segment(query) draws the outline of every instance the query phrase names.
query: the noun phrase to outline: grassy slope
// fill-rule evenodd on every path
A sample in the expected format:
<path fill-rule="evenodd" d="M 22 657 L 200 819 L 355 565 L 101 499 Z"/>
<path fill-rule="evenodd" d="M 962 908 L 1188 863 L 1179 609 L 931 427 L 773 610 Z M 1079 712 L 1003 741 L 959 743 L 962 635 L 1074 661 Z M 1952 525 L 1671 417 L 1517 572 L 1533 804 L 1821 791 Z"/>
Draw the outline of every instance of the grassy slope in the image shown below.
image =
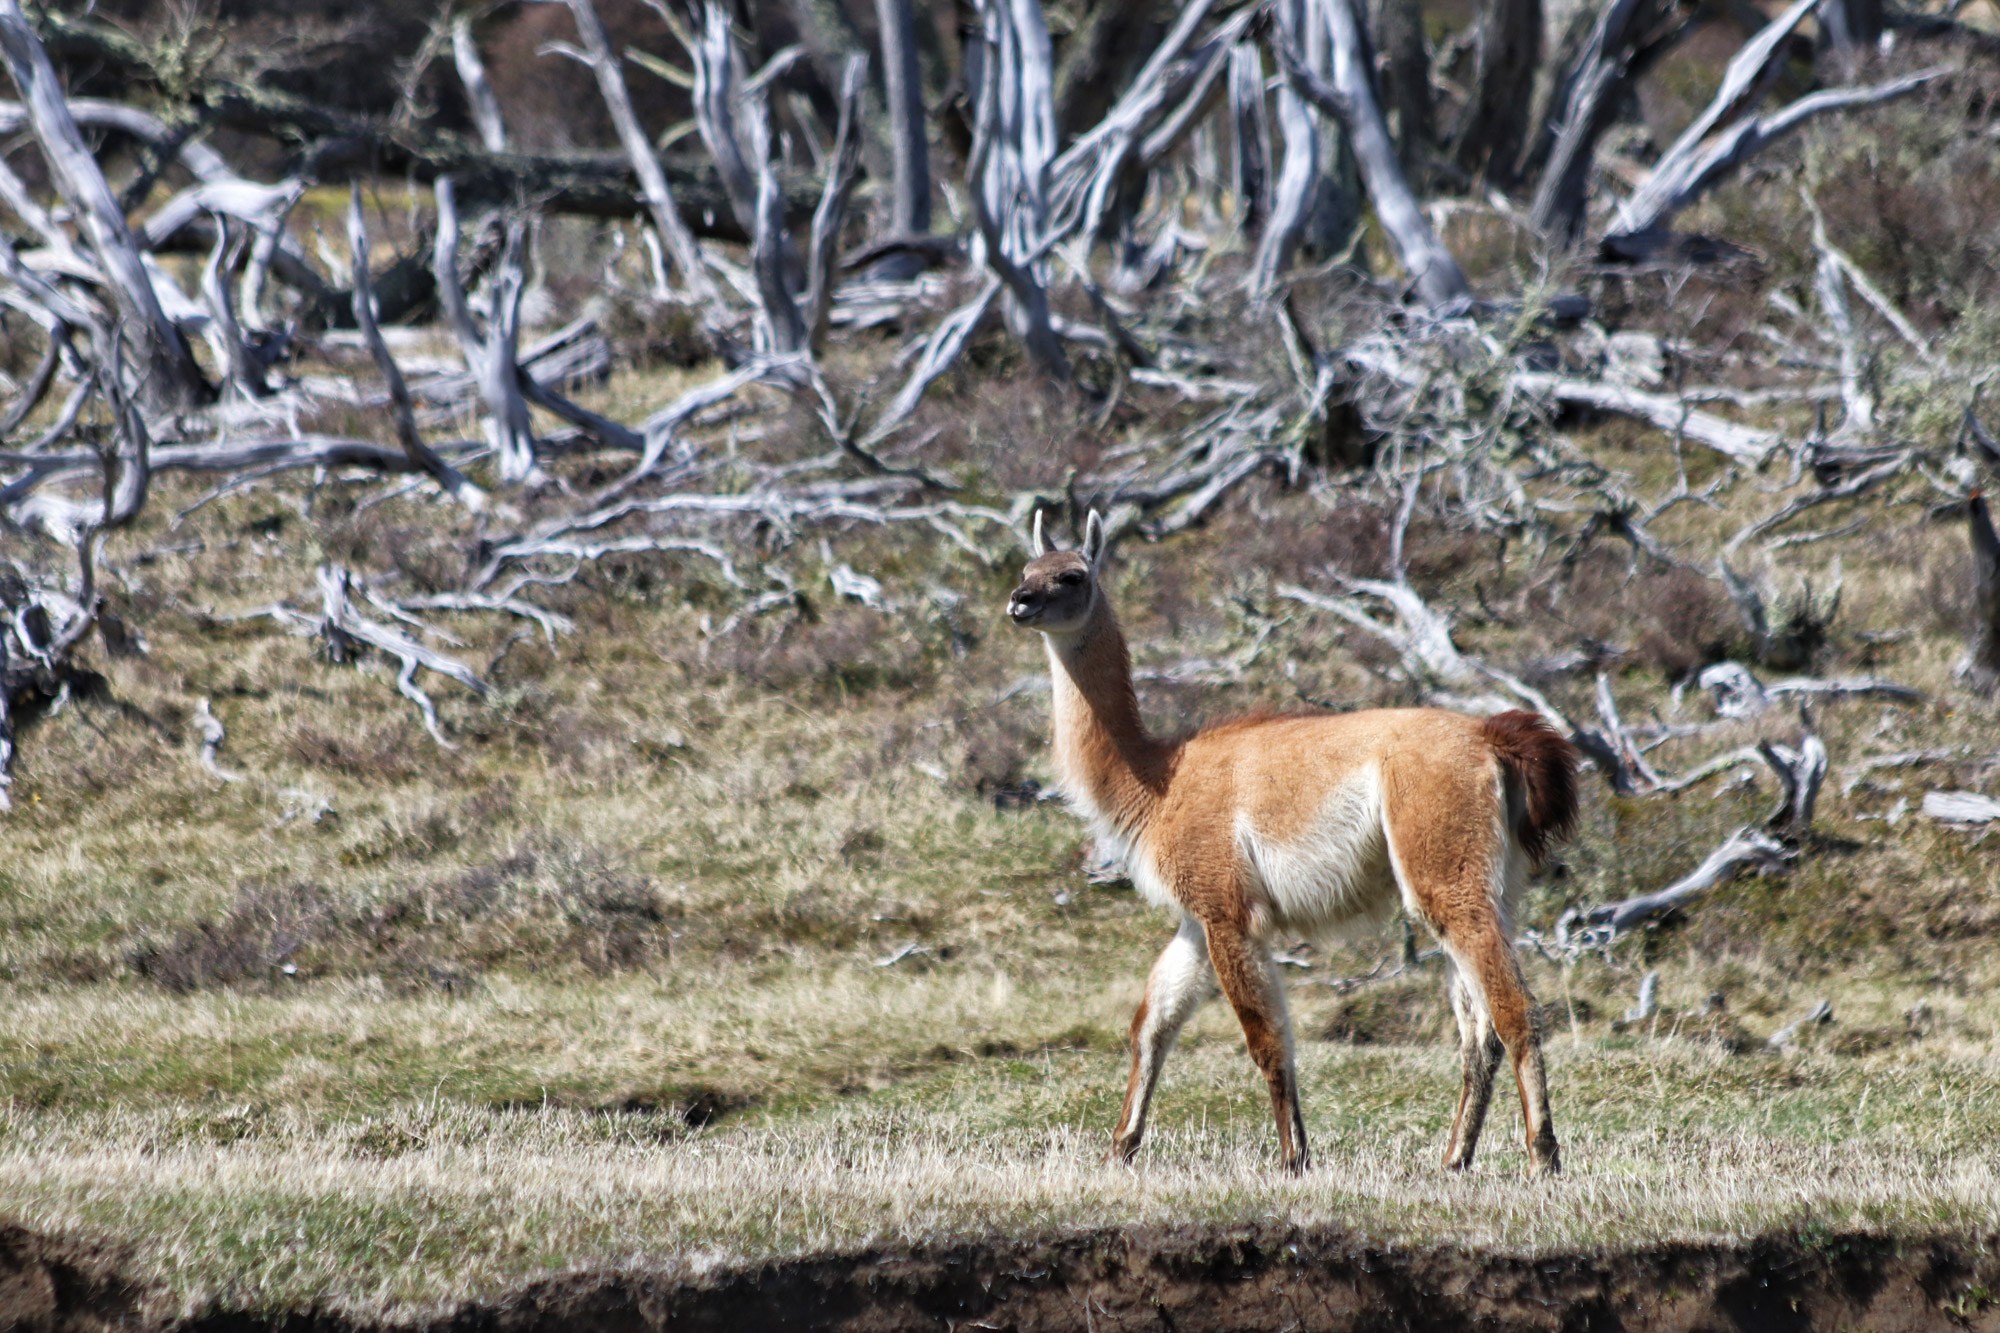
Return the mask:
<path fill-rule="evenodd" d="M 135 1263 L 168 1284 L 169 1300 L 333 1305 L 368 1311 L 480 1296 L 563 1265 L 704 1263 L 890 1240 L 1145 1220 L 1324 1219 L 1405 1239 L 1456 1239 L 1528 1248 L 1734 1234 L 1776 1226 L 1994 1227 L 1997 1004 L 1990 998 L 2000 893 L 1990 845 L 1911 817 L 1880 818 L 1928 786 L 1990 782 L 1990 769 L 1884 774 L 1849 793 L 1843 782 L 1866 755 L 1959 745 L 1992 752 L 1994 711 L 1956 692 L 1953 598 L 1966 569 L 1956 528 L 1926 523 L 1924 491 L 1821 512 L 1831 530 L 1864 511 L 1869 529 L 1791 549 L 1768 571 L 1775 587 L 1844 563 L 1847 596 L 1816 666 L 1828 674 L 1873 670 L 1927 690 L 1924 706 L 1831 702 L 1817 710 L 1835 767 L 1800 871 L 1717 893 L 1683 925 L 1641 937 L 1563 973 L 1531 960 L 1531 982 L 1553 1007 L 1557 1123 L 1572 1174 L 1554 1189 L 1518 1183 L 1511 1106 L 1499 1105 L 1486 1156 L 1467 1180 L 1434 1171 L 1454 1082 L 1434 975 L 1343 991 L 1314 983 L 1368 971 L 1391 946 L 1335 943 L 1293 976 L 1310 1120 L 1322 1169 L 1301 1183 L 1268 1172 L 1269 1133 L 1226 1011 L 1212 1006 L 1171 1065 L 1149 1156 L 1136 1174 L 1096 1165 L 1122 1087 L 1123 1028 L 1165 924 L 1119 889 L 1084 887 L 1079 827 L 1056 808 L 997 809 L 991 794 L 1027 776 L 1046 777 L 1038 651 L 995 613 L 1013 556 L 987 565 L 927 532 L 847 535 L 834 556 L 883 579 L 888 614 L 837 601 L 812 542 L 765 551 L 809 589 L 811 610 L 772 616 L 710 643 L 702 618 L 720 619 L 738 599 L 701 560 L 610 561 L 546 599 L 578 621 L 577 632 L 549 645 L 513 625 L 466 617 L 451 626 L 498 690 L 491 701 L 435 690 L 457 750 L 426 737 L 381 664 L 333 665 L 268 622 L 216 619 L 310 587 L 312 566 L 328 558 L 407 591 L 451 581 L 471 537 L 460 518 L 412 497 L 356 509 L 364 489 L 298 481 L 218 499 L 173 524 L 200 492 L 165 485 L 143 526 L 111 550 L 119 608 L 152 642 L 143 660 L 105 658 L 108 696 L 72 702 L 26 735 L 14 812 L 0 824 L 0 1212 L 137 1243 Z M 1147 685 L 1143 700 L 1161 725 L 1303 698 L 1369 704 L 1400 701 L 1376 648 L 1277 599 L 1272 586 L 1334 560 L 1357 573 L 1381 560 L 1381 516 L 1331 485 L 1286 492 L 1259 481 L 1209 529 L 1120 555 L 1116 591 L 1145 665 L 1247 657 L 1231 685 Z M 1629 580 L 1622 552 L 1595 551 L 1576 567 L 1559 602 L 1531 588 L 1520 551 L 1421 524 L 1413 559 L 1423 589 L 1460 612 L 1460 640 L 1517 666 L 1588 637 L 1629 650 L 1610 667 L 1627 719 L 1669 713 L 1668 676 L 1734 632 L 1716 593 L 1653 571 Z M 1000 501 L 1144 436 L 1159 405 L 1135 394 L 1111 428 L 1011 380 L 1004 352 L 964 375 L 932 412 L 939 452 Z M 1728 829 L 1762 816 L 1769 782 L 1672 798 L 1589 797 L 1583 837 L 1535 896 L 1532 924 L 1571 903 L 1653 889 L 1690 868 Z M 1777 472 L 1723 491 L 1716 508 L 1681 504 L 1654 525 L 1696 552 L 1800 491 Z M 1674 462 L 1656 435 L 1610 424 L 1577 446 L 1649 498 L 1674 485 Z M 1840 1020 L 1792 1053 L 1729 1055 L 1727 1038 L 1758 1039 L 1827 996 Z M 1673 743 L 1653 756 L 1672 769 L 1761 735 L 1790 739 L 1784 713 Z M 1676 336 L 1741 333 L 1726 282 L 1683 293 Z M 224 785 L 195 764 L 188 718 L 206 696 L 229 729 Z M 605 391 L 603 406 L 630 416 L 676 389 L 674 376 L 624 375 Z M 1669 1011 L 1642 1031 L 1611 1022 L 1650 966 Z M 1889 406 L 1896 430 L 1932 444 L 1951 416 L 1920 398 Z M 1783 231 L 1798 219 L 1739 218 L 1724 194 L 1715 229 Z M 772 457 L 820 446 L 781 421 L 760 445 Z M 1587 713 L 1588 676 L 1548 686 Z M 1961 360 L 1976 360 L 1979 326 L 1959 321 Z M 1640 327 L 1668 321 L 1642 302 L 1627 312 Z M 1693 1017 L 1714 991 L 1730 1017 Z"/>

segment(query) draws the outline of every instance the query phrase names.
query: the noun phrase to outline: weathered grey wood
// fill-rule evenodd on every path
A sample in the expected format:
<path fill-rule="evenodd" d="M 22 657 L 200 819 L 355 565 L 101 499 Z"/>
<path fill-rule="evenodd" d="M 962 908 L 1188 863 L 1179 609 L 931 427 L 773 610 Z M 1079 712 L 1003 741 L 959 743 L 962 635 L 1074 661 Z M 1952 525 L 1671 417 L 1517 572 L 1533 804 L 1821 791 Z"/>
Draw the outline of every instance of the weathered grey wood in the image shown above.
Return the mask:
<path fill-rule="evenodd" d="M 665 173 L 649 139 L 638 120 L 618 62 L 592 0 L 565 0 L 573 15 L 580 42 L 627 157 L 639 181 L 650 218 L 675 267 L 677 278 L 695 300 L 704 304 L 714 299 L 714 290 L 691 231 L 681 218 Z"/>
<path fill-rule="evenodd" d="M 225 783 L 235 783 L 243 780 L 242 775 L 222 767 L 218 758 L 219 749 L 226 738 L 226 731 L 220 720 L 214 715 L 208 697 L 199 698 L 193 719 L 194 725 L 200 738 L 199 761 L 209 773 Z"/>
<path fill-rule="evenodd" d="M 955 362 L 986 313 L 1002 284 L 998 276 L 989 276 L 974 296 L 941 321 L 926 340 L 906 381 L 861 442 L 864 448 L 872 448 L 890 437 L 915 410 L 928 386 Z"/>
<path fill-rule="evenodd" d="M 1626 90 L 1648 59 L 1671 44 L 1673 28 L 1666 0 L 1606 0 L 1589 35 L 1552 102 L 1557 109 L 1550 117 L 1550 144 L 1531 210 L 1532 224 L 1545 235 L 1564 244 L 1576 239 L 1583 227 L 1587 189 L 1597 141 L 1615 117 Z"/>
<path fill-rule="evenodd" d="M 495 276 L 488 327 L 483 338 L 472 318 L 457 269 L 459 222 L 453 184 L 448 176 L 437 181 L 438 229 L 434 247 L 433 264 L 440 300 L 488 408 L 487 432 L 497 457 L 501 479 L 511 484 L 540 478 L 531 417 L 520 387 L 518 336 L 522 276 L 520 266 L 521 225 L 518 220 L 509 225 L 506 252 Z"/>
<path fill-rule="evenodd" d="M 1778 431 L 1741 426 L 1668 395 L 1647 393 L 1624 385 L 1572 378 L 1548 372 L 1522 371 L 1513 375 L 1513 382 L 1519 390 L 1572 405 L 1638 417 L 1669 433 L 1675 433 L 1750 466 L 1758 465 L 1782 440 Z"/>
<path fill-rule="evenodd" d="M 101 368 L 99 387 L 111 410 L 113 421 L 109 441 L 99 446 L 104 478 L 101 518 L 88 536 L 128 525 L 137 519 L 145 504 L 153 474 L 150 432 L 138 402 L 127 390 L 122 364 L 123 344 L 116 330 L 93 331 L 93 350 Z M 88 538 L 78 546 L 87 590 L 80 598 L 87 618 L 94 619 L 97 607 L 87 588 L 93 572 L 94 553 Z M 68 632 L 72 642 L 87 626 L 87 622 Z"/>
<path fill-rule="evenodd" d="M 1749 115 L 1671 161 L 1658 166 L 1620 210 L 1618 226 L 1605 245 L 1633 255 L 1643 254 L 1645 238 L 1659 235 L 1670 220 L 1764 148 L 1818 116 L 1851 107 L 1880 104 L 1909 95 L 1948 73 L 1944 67 L 1936 67 L 1871 86 L 1824 90 L 1802 98 L 1769 115 Z"/>
<path fill-rule="evenodd" d="M 1063 151 L 1049 167 L 1048 215 L 1043 244 L 1048 248 L 1079 230 L 1093 242 L 1124 231 L 1135 201 L 1144 195 L 1145 177 L 1199 123 L 1226 70 L 1228 51 L 1238 43 L 1261 11 L 1248 7 L 1219 23 L 1198 47 L 1181 59 L 1210 7 L 1210 0 L 1188 0 L 1174 24 L 1104 119 Z"/>
<path fill-rule="evenodd" d="M 1967 824 L 1992 822 L 2000 819 L 2000 801 L 1985 795 L 1964 791 L 1937 791 L 1925 794 L 1922 804 L 1922 812 L 1928 817 L 1942 822 Z"/>
<path fill-rule="evenodd" d="M 763 85 L 751 87 L 744 77 L 726 11 L 712 0 L 704 8 L 702 25 L 691 53 L 694 59 L 694 108 L 700 135 L 709 149 L 740 223 L 752 237 L 751 258 L 758 303 L 758 351 L 771 354 L 789 354 L 806 346 L 808 328 L 797 302 L 798 260 L 784 221 L 782 198 L 772 165 L 768 106 Z"/>
<path fill-rule="evenodd" d="M 1766 741 L 1759 742 L 1758 752 L 1772 770 L 1780 785 L 1780 801 L 1764 827 L 1778 831 L 1796 831 L 1810 826 L 1819 792 L 1827 773 L 1829 760 L 1825 745 L 1808 730 L 1798 750 Z"/>
<path fill-rule="evenodd" d="M 1838 432 L 1869 433 L 1875 429 L 1875 400 L 1865 381 L 1866 361 L 1846 298 L 1845 272 L 1837 259 L 1822 251 L 1816 268 L 1815 289 L 1820 309 L 1838 346 L 1843 416 Z M 1822 226 L 1818 234 L 1825 238 Z"/>
<path fill-rule="evenodd" d="M 1527 141 L 1534 88 L 1533 71 L 1540 59 L 1543 37 L 1542 0 L 1485 0 L 1477 31 L 1473 81 L 1453 150 L 1459 167 L 1503 186 L 1513 181 Z"/>
<path fill-rule="evenodd" d="M 490 693 L 490 687 L 462 663 L 434 651 L 404 633 L 362 615 L 353 607 L 352 592 L 360 583 L 346 569 L 332 564 L 319 567 L 316 574 L 322 597 L 322 614 L 313 627 L 325 637 L 336 662 L 358 653 L 361 647 L 372 647 L 399 660 L 398 690 L 418 707 L 426 727 L 440 747 L 454 748 L 442 731 L 434 705 L 426 693 L 415 684 L 420 667 L 448 676 L 481 697 Z M 285 618 L 297 622 L 298 614 L 291 611 Z"/>
<path fill-rule="evenodd" d="M 0 51 L 27 110 L 28 119 L 56 187 L 75 214 L 120 311 L 126 333 L 139 353 L 138 382 L 148 405 L 158 409 L 183 409 L 208 401 L 212 391 L 181 334 L 163 310 L 121 208 L 85 144 L 45 50 L 24 16 L 18 0 L 0 0 Z"/>
<path fill-rule="evenodd" d="M 472 32 L 470 15 L 459 15 L 453 22 L 451 31 L 455 66 L 482 144 L 489 152 L 500 153 L 507 150 L 507 137 L 503 113 L 487 74 Z"/>
<path fill-rule="evenodd" d="M 768 147 L 768 130 L 759 135 L 766 121 L 762 103 L 744 105 L 745 116 L 755 124 L 738 125 L 738 95 L 743 79 L 730 33 L 728 13 L 712 0 L 704 7 L 695 48 L 690 53 L 694 61 L 693 106 L 701 137 L 714 162 L 731 205 L 745 234 L 755 237 L 759 212 L 759 191 L 756 163 L 769 155 L 753 151 L 749 139 L 759 140 L 758 147 Z"/>
<path fill-rule="evenodd" d="M 264 375 L 264 367 L 252 353 L 236 315 L 227 268 L 234 260 L 238 246 L 235 228 L 226 216 L 219 218 L 217 240 L 204 267 L 201 284 L 202 297 L 211 317 L 209 340 L 221 363 L 226 367 L 228 380 L 250 396 L 263 398 L 271 392 Z"/>
<path fill-rule="evenodd" d="M 982 0 L 980 83 L 974 144 L 967 170 L 973 211 L 983 245 L 985 262 L 1005 286 L 1004 309 L 1008 325 L 1042 371 L 1060 382 L 1069 379 L 1069 363 L 1051 326 L 1046 284 L 1046 252 L 1051 240 L 1049 224 L 1049 168 L 1055 157 L 1051 48 L 1040 8 L 1034 0 Z"/>
<path fill-rule="evenodd" d="M 475 511 L 483 507 L 485 495 L 424 442 L 416 422 L 414 405 L 405 380 L 381 335 L 376 321 L 370 271 L 370 254 L 359 181 L 351 185 L 347 222 L 352 278 L 352 303 L 356 324 L 385 383 L 390 403 L 392 421 L 401 447 L 413 469 L 430 474 L 449 493 Z"/>
<path fill-rule="evenodd" d="M 1270 190 L 1271 139 L 1265 92 L 1265 78 L 1261 50 L 1252 42 L 1238 42 L 1230 48 L 1228 80 L 1230 137 L 1232 146 L 1232 187 L 1236 203 L 1236 221 L 1246 238 L 1259 239 L 1271 209 Z"/>
<path fill-rule="evenodd" d="M 912 0 L 876 0 L 883 70 L 890 121 L 890 139 L 893 156 L 891 231 L 898 235 L 927 234 L 931 226 L 931 184 L 924 93 L 920 70 L 916 13 Z M 847 126 L 850 114 L 843 91 L 842 123 Z M 850 129 L 841 131 L 854 137 L 858 153 L 859 134 Z"/>
<path fill-rule="evenodd" d="M 1736 831 L 1689 875 L 1656 892 L 1574 913 L 1575 918 L 1588 926 L 1607 927 L 1615 934 L 1660 917 L 1734 878 L 1746 868 L 1769 870 L 1783 867 L 1796 859 L 1797 853 L 1764 832 L 1744 827 Z"/>
<path fill-rule="evenodd" d="M 864 57 L 853 57 L 844 71 L 835 146 L 826 163 L 826 183 L 812 222 L 808 250 L 802 313 L 810 351 L 817 356 L 826 339 L 837 276 L 839 238 L 849 197 L 860 172 L 860 138 L 857 120 L 862 113 L 866 66 Z M 925 220 L 921 229 L 928 229 L 928 176 L 925 168 Z M 900 198 L 902 157 L 899 149 L 898 164 Z M 914 48 L 910 49 L 911 72 L 914 76 Z M 896 223 L 899 232 L 910 230 Z"/>
<path fill-rule="evenodd" d="M 1322 129 L 1302 91 L 1289 81 L 1277 91 L 1276 120 L 1285 150 L 1271 194 L 1269 220 L 1263 230 L 1252 262 L 1250 290 L 1260 296 L 1273 291 L 1280 276 L 1289 269 L 1306 231 L 1311 211 L 1318 199 L 1323 152 L 1321 145 Z M 1329 49 L 1321 26 L 1313 21 L 1314 0 L 1277 0 L 1271 44 L 1282 67 L 1288 57 L 1320 66 L 1315 73 L 1331 76 Z"/>
<path fill-rule="evenodd" d="M 1988 696 L 2000 690 L 2000 540 L 1990 514 L 1988 500 L 1984 494 L 1976 491 L 1967 502 L 1969 534 L 1974 557 L 1973 618 L 1967 657 L 1960 669 L 1961 676 L 1972 689 Z"/>
<path fill-rule="evenodd" d="M 1345 128 L 1379 221 L 1393 243 L 1419 300 L 1432 310 L 1460 305 L 1470 298 L 1470 286 L 1457 261 L 1432 230 L 1406 180 L 1376 98 L 1368 48 L 1352 0 L 1315 0 L 1331 37 L 1332 76 L 1330 84 L 1313 74 L 1290 43 L 1279 43 L 1280 56 L 1291 84 Z"/>

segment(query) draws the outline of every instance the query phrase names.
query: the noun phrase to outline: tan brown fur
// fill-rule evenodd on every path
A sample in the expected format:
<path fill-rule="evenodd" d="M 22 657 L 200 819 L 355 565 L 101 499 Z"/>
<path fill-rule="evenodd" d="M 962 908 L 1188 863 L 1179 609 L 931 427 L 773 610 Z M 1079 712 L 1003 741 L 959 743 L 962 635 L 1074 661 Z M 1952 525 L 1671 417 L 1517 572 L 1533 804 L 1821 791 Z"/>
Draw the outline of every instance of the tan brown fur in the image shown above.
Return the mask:
<path fill-rule="evenodd" d="M 1008 604 L 1012 620 L 1043 632 L 1051 663 L 1056 762 L 1067 798 L 1121 851 L 1142 893 L 1183 915 L 1182 929 L 1157 963 L 1132 1026 L 1133 1065 L 1113 1151 L 1128 1160 L 1139 1148 L 1148 1104 L 1165 1054 L 1212 976 L 1238 1015 L 1250 1054 L 1268 1084 L 1284 1163 L 1297 1171 L 1309 1162 L 1282 988 L 1267 947 L 1274 933 L 1312 934 L 1404 904 L 1438 936 L 1451 962 L 1448 990 L 1460 1026 L 1464 1079 L 1446 1164 L 1461 1169 L 1471 1161 L 1501 1053 L 1512 1057 L 1532 1162 L 1538 1171 L 1559 1169 L 1535 1012 L 1511 946 L 1510 898 L 1525 868 L 1568 832 L 1576 817 L 1575 752 L 1545 721 L 1531 714 L 1508 713 L 1484 720 L 1432 708 L 1248 717 L 1171 739 L 1154 738 L 1141 721 L 1126 642 L 1097 577 L 1105 546 L 1101 521 L 1092 513 L 1081 551 L 1051 551 L 1041 540 Z"/>

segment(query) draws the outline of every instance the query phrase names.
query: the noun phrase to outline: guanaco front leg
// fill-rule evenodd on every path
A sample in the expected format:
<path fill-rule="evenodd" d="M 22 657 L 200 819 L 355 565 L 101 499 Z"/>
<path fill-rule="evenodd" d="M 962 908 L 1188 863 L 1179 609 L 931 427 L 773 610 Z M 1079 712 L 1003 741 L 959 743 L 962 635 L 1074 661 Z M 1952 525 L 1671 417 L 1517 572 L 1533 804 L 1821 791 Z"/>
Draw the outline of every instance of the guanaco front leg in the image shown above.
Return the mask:
<path fill-rule="evenodd" d="M 1113 1155 L 1128 1162 L 1134 1158 L 1143 1139 L 1149 1106 L 1163 1065 L 1183 1025 L 1208 994 L 1214 982 L 1203 927 L 1191 916 L 1187 916 L 1152 968 L 1145 995 L 1131 1024 L 1132 1063 L 1124 1105 L 1113 1137 Z"/>
<path fill-rule="evenodd" d="M 1305 1171 L 1311 1164 L 1298 1093 L 1291 1031 L 1284 992 L 1266 948 L 1233 923 L 1212 921 L 1207 924 L 1208 953 L 1219 984 L 1232 1005 L 1243 1028 L 1250 1055 L 1267 1081 L 1277 1128 L 1283 1165 L 1295 1174 Z"/>

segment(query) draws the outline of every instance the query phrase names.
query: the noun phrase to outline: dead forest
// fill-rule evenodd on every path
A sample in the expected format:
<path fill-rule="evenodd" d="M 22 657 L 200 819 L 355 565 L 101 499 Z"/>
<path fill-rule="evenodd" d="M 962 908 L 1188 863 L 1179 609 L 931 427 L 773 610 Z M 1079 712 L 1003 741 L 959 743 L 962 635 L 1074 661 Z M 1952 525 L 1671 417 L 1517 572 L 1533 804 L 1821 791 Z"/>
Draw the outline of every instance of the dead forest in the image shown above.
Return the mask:
<path fill-rule="evenodd" d="M 448 613 L 568 632 L 542 595 L 603 560 L 653 552 L 700 564 L 732 592 L 705 630 L 718 640 L 801 601 L 776 552 L 805 543 L 827 553 L 835 597 L 870 602 L 882 585 L 842 555 L 853 535 L 921 526 L 989 565 L 1007 565 L 1038 507 L 1073 527 L 1095 506 L 1121 541 L 1166 543 L 1263 487 L 1328 486 L 1391 515 L 1386 571 L 1279 583 L 1275 597 L 1368 642 L 1406 695 L 1474 710 L 1531 707 L 1573 737 L 1614 792 L 1670 794 L 1747 765 L 1776 783 L 1778 807 L 1664 891 L 1567 915 L 1543 948 L 1586 949 L 1728 879 L 1793 859 L 1831 765 L 1811 710 L 1830 697 L 1918 698 L 1892 675 L 1820 673 L 1818 650 L 1840 596 L 1770 576 L 1770 554 L 1865 530 L 1893 505 L 1956 531 L 1973 552 L 1956 708 L 1987 710 L 2000 677 L 2000 546 L 1982 490 L 2000 479 L 1980 391 L 1993 369 L 1966 337 L 1991 287 L 1917 309 L 1840 238 L 1813 153 L 1880 108 L 1916 101 L 1971 129 L 1968 152 L 1994 156 L 2000 37 L 1971 6 L 1852 0 L 1494 0 L 1453 8 L 1383 0 L 1097 0 L 1063 9 L 998 0 L 932 13 L 905 1 L 621 6 L 612 25 L 591 0 L 471 7 L 404 16 L 409 49 L 372 52 L 379 98 L 292 76 L 226 15 L 0 3 L 10 100 L 0 102 L 0 300 L 8 400 L 0 419 L 0 806 L 28 723 L 84 684 L 93 654 L 143 653 L 145 629 L 107 609 L 131 531 L 170 474 L 190 474 L 214 497 L 300 475 L 371 497 L 429 498 L 465 554 L 459 586 L 415 593 L 327 563 L 311 587 L 272 586 L 254 615 L 344 658 L 380 653 L 439 747 L 455 744 L 432 693 L 490 686 L 431 623 Z M 1740 619 L 1739 652 L 1678 679 L 1727 719 L 1796 711 L 1795 736 L 1664 772 L 1649 755 L 1688 728 L 1620 719 L 1603 644 L 1510 663 L 1470 654 L 1409 572 L 1413 523 L 1499 541 L 1526 587 L 1558 586 L 1595 549 L 1719 589 Z M 951 377 L 995 370 L 1125 445 L 1021 487 L 935 453 L 923 406 Z M 626 353 L 601 313 L 608 302 L 657 332 L 707 378 L 642 419 L 616 420 L 580 402 Z M 1733 339 L 1705 342 L 1697 318 L 1619 325 L 1635 288 L 1671 317 L 1682 287 L 1782 267 L 1803 280 L 1768 284 Z M 1683 225 L 1720 191 L 1779 194 L 1810 221 L 1797 248 Z M 601 229 L 589 309 L 540 274 L 543 225 L 580 218 Z M 1575 430 L 1625 421 L 1678 481 L 1639 489 L 1578 451 Z M 1697 42 L 1718 55 L 1690 118 L 1663 133 L 1644 81 Z M 1659 537 L 1664 514 L 1769 493 L 1745 524 L 1704 544 Z M 1940 789 L 1935 817 L 1975 826 L 2000 817 L 1991 797 Z M 784 456 L 740 454 L 743 432 L 782 418 L 805 444 Z M 557 134 L 542 80 L 596 99 Z M 345 194 L 344 227 L 299 225 L 329 186 Z M 440 329 L 458 358 L 412 355 L 416 329 Z M 221 774 L 222 725 L 203 712 L 204 761 Z M 385 230 L 383 196 L 410 199 L 406 225 Z M 1941 763 L 1915 751 L 1871 764 Z"/>

